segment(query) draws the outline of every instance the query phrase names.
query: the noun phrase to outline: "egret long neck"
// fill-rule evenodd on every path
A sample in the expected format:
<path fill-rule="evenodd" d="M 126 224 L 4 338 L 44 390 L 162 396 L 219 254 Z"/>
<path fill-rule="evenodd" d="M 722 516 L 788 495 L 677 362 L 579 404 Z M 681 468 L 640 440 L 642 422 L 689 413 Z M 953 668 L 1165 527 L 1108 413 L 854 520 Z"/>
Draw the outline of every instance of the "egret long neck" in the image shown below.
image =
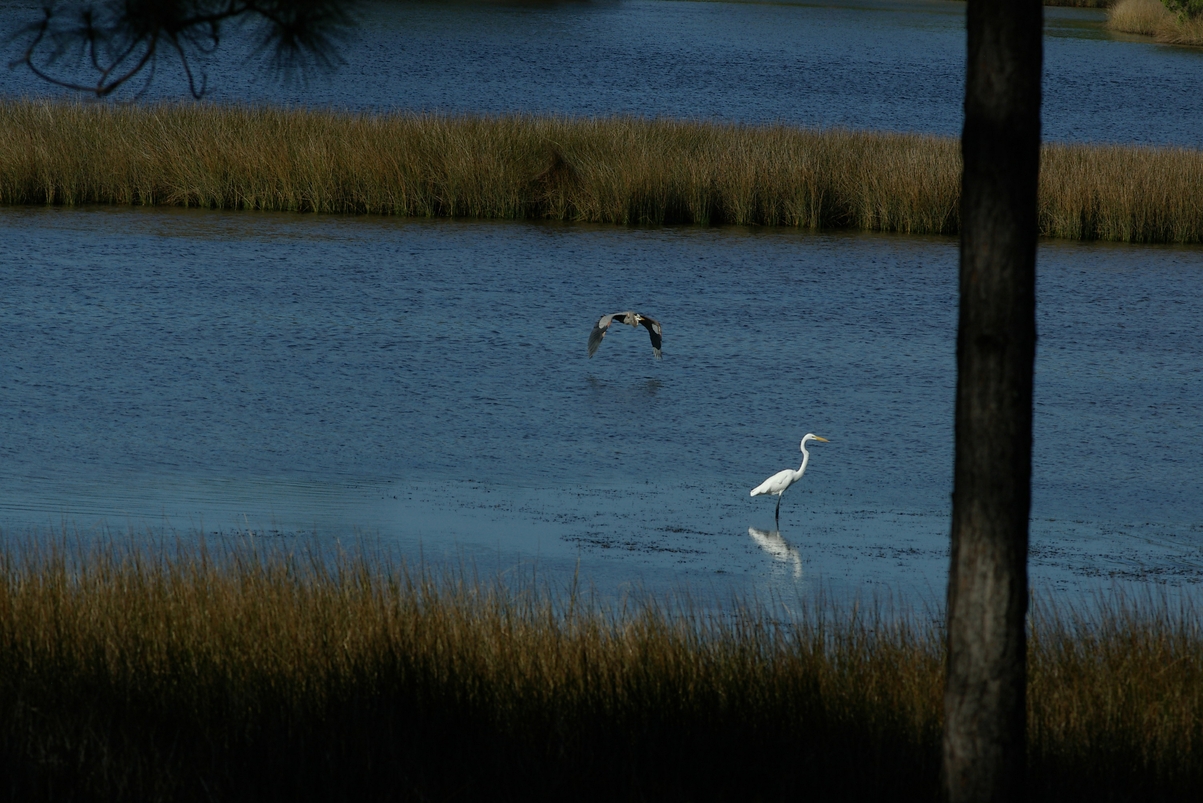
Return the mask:
<path fill-rule="evenodd" d="M 803 459 L 800 467 L 797 471 L 795 477 L 795 481 L 802 477 L 808 463 L 809 457 L 809 453 L 803 444 L 801 450 L 803 455 Z"/>

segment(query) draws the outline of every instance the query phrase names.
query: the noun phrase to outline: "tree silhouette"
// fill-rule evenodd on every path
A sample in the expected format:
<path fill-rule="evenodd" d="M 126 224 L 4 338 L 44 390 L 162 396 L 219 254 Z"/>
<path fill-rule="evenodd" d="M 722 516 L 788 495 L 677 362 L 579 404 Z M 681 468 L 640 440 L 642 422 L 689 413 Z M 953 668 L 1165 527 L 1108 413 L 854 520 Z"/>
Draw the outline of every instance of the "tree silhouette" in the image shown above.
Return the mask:
<path fill-rule="evenodd" d="M 71 0 L 45 4 L 40 19 L 20 29 L 13 38 L 23 44 L 23 53 L 11 66 L 24 66 L 40 78 L 55 85 L 105 97 L 140 77 L 142 84 L 139 95 L 148 88 L 162 59 L 179 60 L 193 96 L 200 99 L 207 90 L 206 74 L 195 64 L 217 50 L 229 25 L 236 24 L 251 28 L 258 53 L 269 55 L 276 67 L 285 71 L 332 66 L 339 61 L 337 45 L 353 25 L 353 0 Z"/>
<path fill-rule="evenodd" d="M 1030 502 L 1033 373 L 1035 349 L 1035 264 L 1039 159 L 1042 50 L 1042 0 L 968 0 L 968 52 L 962 156 L 961 246 L 951 567 L 948 589 L 944 756 L 945 783 L 950 803 L 988 803 L 1023 800 L 1026 766 L 1026 640 L 1028 523 Z"/>

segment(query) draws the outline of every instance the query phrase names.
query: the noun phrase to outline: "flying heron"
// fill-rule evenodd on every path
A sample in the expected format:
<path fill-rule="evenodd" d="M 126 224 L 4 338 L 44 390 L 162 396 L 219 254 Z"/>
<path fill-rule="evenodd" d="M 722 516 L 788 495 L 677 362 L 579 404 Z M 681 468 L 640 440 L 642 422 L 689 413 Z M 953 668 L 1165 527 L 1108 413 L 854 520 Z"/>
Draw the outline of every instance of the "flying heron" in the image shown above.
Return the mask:
<path fill-rule="evenodd" d="M 648 330 L 655 357 L 661 358 L 662 329 L 660 323 L 654 319 L 633 311 L 627 311 L 602 316 L 595 325 L 590 334 L 588 344 L 588 352 L 590 359 L 597 350 L 612 323 L 620 323 L 629 325 L 633 327 L 643 326 Z"/>

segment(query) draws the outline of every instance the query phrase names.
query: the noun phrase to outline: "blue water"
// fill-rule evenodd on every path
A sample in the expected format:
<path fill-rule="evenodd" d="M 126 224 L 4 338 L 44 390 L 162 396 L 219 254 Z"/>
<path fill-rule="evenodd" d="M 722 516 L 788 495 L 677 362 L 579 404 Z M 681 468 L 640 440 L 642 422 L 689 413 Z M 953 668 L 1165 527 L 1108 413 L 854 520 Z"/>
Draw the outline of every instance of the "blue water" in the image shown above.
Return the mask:
<path fill-rule="evenodd" d="M 939 602 L 947 568 L 957 251 L 952 239 L 735 229 L 650 229 L 121 209 L 0 211 L 0 533 L 72 533 L 347 544 L 365 540 L 409 559 L 583 578 L 607 593 L 637 587 L 790 596 L 820 588 L 839 597 L 870 593 Z M 229 29 L 222 58 L 204 63 L 213 100 L 378 110 L 664 116 L 958 134 L 961 123 L 964 5 L 956 2 L 715 3 L 636 0 L 582 3 L 369 2 L 339 70 L 284 84 L 246 55 L 245 34 Z M 1082 597 L 1120 582 L 1192 590 L 1203 577 L 1203 502 L 1196 465 L 1203 452 L 1202 253 L 1198 250 L 1044 242 L 1041 247 L 1031 569 L 1035 587 Z M 1097 11 L 1046 9 L 1044 131 L 1046 139 L 1203 146 L 1203 52 L 1111 37 Z M 584 345 L 597 316 L 634 307 L 664 322 L 664 360 L 655 361 L 644 331 L 615 330 L 592 361 Z M 809 430 L 832 440 L 814 447 L 806 478 L 786 495 L 778 531 L 769 500 L 748 498 L 748 488 L 800 459 L 798 440 Z M 66 96 L 19 70 L 0 71 L 0 97 Z M 178 69 L 165 61 L 144 99 L 178 98 L 187 91 Z M 38 14 L 39 2 L 0 0 L 4 25 Z"/>
<path fill-rule="evenodd" d="M 956 240 L 729 228 L 655 229 L 129 209 L 2 209 L 0 221 L 0 526 L 6 532 L 151 532 L 229 538 L 372 539 L 413 559 L 467 561 L 504 568 L 533 563 L 562 578 L 577 568 L 601 589 L 715 587 L 786 595 L 817 585 L 839 595 L 876 591 L 934 599 L 941 596 L 947 564 L 957 256 Z M 1191 587 L 1203 577 L 1203 502 L 1196 463 L 1203 452 L 1203 353 L 1203 262 L 1197 249 L 1043 243 L 1040 254 L 1032 572 L 1037 587 L 1084 593 L 1122 579 Z M 614 330 L 592 360 L 585 355 L 588 332 L 600 314 L 634 307 L 664 323 L 664 359 L 656 361 L 644 330 Z M 748 498 L 748 488 L 800 459 L 798 441 L 806 431 L 822 435 L 803 481 L 786 495 L 776 536 L 772 500 Z"/>
<path fill-rule="evenodd" d="M 627 0 L 623 2 L 468 2 L 382 0 L 363 4 L 360 26 L 342 48 L 343 66 L 332 74 L 313 72 L 286 85 L 255 56 L 237 27 L 228 29 L 218 58 L 196 62 L 207 75 L 211 99 L 218 102 L 264 102 L 374 110 L 660 116 L 958 134 L 961 128 L 964 63 L 964 3 L 937 0 L 804 3 L 728 3 Z M 1203 146 L 1203 50 L 1163 46 L 1112 35 L 1103 29 L 1103 11 L 1046 7 L 1043 126 L 1046 139 Z M 0 70 L 0 96 L 65 95 L 22 71 Z M 146 99 L 187 97 L 187 85 L 179 66 L 164 58 Z M 0 0 L 0 20 L 9 25 L 41 16 L 39 0 Z M 6 63 L 20 54 L 19 41 L 0 47 Z"/>

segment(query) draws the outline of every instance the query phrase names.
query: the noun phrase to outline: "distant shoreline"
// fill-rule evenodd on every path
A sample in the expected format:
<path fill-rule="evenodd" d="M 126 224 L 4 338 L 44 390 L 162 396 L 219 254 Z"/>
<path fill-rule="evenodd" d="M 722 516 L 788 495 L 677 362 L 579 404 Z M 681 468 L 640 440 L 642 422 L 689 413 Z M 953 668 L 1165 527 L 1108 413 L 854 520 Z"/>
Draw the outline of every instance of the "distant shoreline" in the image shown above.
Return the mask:
<path fill-rule="evenodd" d="M 951 235 L 958 231 L 960 155 L 957 138 L 926 135 L 656 119 L 388 114 L 378 115 L 269 107 L 190 104 L 115 106 L 25 100 L 0 102 L 0 205 L 68 205 L 101 204 L 498 219 L 547 219 L 627 225 L 733 224 Z M 1039 212 L 1041 236 L 1143 243 L 1203 243 L 1203 151 L 1184 148 L 1049 143 L 1044 146 Z"/>

